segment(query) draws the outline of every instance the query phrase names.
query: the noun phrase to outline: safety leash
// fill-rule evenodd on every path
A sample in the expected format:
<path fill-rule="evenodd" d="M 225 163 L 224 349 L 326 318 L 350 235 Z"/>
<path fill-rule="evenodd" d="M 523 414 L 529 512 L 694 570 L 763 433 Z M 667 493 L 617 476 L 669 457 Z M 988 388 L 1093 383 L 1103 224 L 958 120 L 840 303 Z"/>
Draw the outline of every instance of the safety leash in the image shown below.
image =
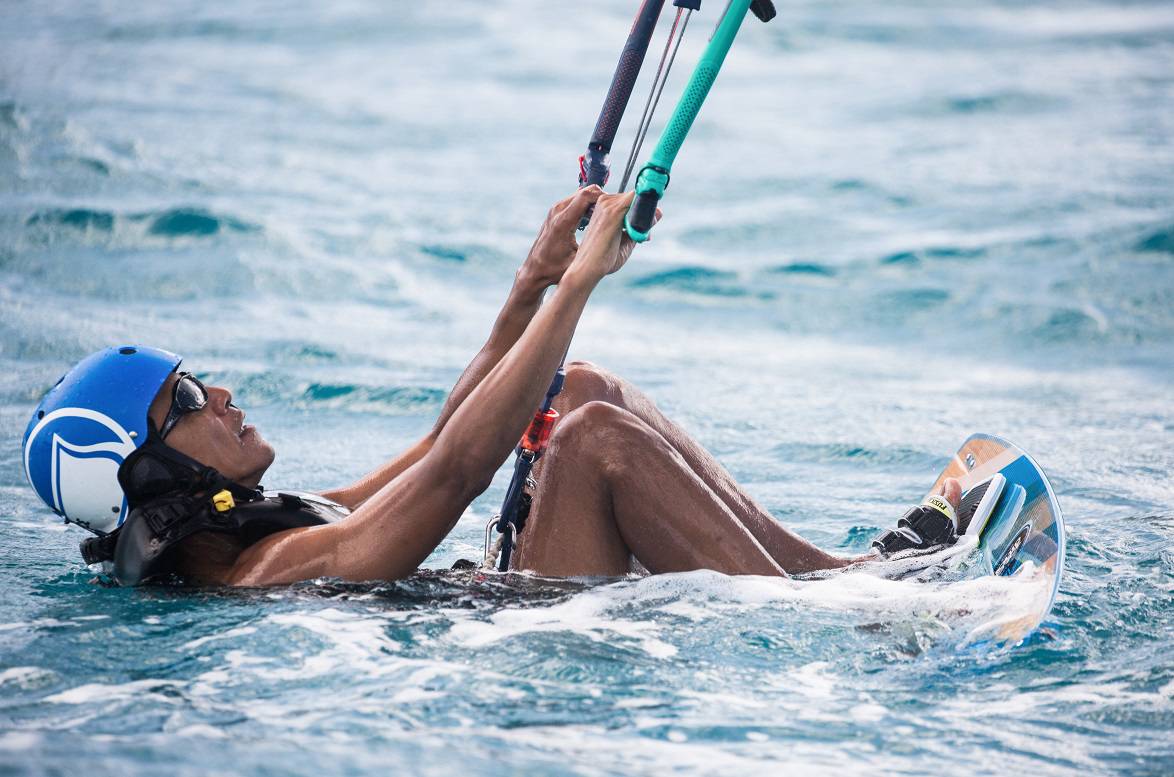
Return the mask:
<path fill-rule="evenodd" d="M 545 452 L 559 415 L 551 406 L 555 397 L 561 392 L 565 378 L 565 369 L 561 363 L 543 402 L 517 446 L 514 472 L 506 493 L 501 512 L 490 521 L 486 528 L 486 541 L 485 564 L 492 567 L 492 555 L 496 555 L 498 559 L 498 571 L 508 571 L 510 559 L 517 537 L 524 528 L 525 520 L 529 513 L 530 496 L 524 492 L 527 486 L 533 486 L 533 481 L 529 477 L 535 462 Z M 491 555 L 489 537 L 491 528 L 495 528 L 500 536 L 495 548 L 497 553 Z"/>

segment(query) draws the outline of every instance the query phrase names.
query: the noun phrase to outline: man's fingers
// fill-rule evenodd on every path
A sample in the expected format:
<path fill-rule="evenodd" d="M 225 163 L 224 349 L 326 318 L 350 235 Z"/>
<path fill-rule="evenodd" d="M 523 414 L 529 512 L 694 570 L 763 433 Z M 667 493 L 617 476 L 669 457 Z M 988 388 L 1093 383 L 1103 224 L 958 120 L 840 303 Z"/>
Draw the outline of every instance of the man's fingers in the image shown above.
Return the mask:
<path fill-rule="evenodd" d="M 581 190 L 576 191 L 552 205 L 548 211 L 547 215 L 547 219 L 554 219 L 568 207 Z"/>
<path fill-rule="evenodd" d="M 554 213 L 558 213 L 565 209 L 584 189 L 577 189 L 569 195 L 560 200 L 554 204 L 550 210 Z"/>
<path fill-rule="evenodd" d="M 606 195 L 602 195 L 597 202 L 597 206 L 605 205 L 609 212 L 622 212 L 630 206 L 635 194 L 634 190 L 629 192 Z"/>
<path fill-rule="evenodd" d="M 634 197 L 634 192 L 612 194 L 600 194 L 595 200 L 595 208 L 589 231 L 594 235 L 601 236 L 610 230 L 619 226 Z"/>
<path fill-rule="evenodd" d="M 590 205 L 598 200 L 603 194 L 602 188 L 597 185 L 591 185 L 580 189 L 555 205 L 553 211 L 556 218 L 574 218 L 576 224 Z"/>
<path fill-rule="evenodd" d="M 618 213 L 623 213 L 630 207 L 635 195 L 634 191 L 610 194 L 605 193 L 599 185 L 592 185 L 579 190 L 555 204 L 551 209 L 550 216 L 560 222 L 573 220 L 576 225 L 590 206 L 594 205 L 597 214 L 602 210 L 614 217 Z M 658 223 L 664 214 L 658 207 L 654 220 Z"/>

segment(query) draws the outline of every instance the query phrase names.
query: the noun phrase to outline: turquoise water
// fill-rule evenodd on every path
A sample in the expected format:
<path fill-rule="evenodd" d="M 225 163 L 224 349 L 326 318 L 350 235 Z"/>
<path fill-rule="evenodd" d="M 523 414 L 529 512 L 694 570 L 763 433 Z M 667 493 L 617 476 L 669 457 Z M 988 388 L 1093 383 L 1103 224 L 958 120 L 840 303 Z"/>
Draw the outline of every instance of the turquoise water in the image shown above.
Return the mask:
<path fill-rule="evenodd" d="M 970 431 L 1002 434 L 1030 451 L 1049 473 L 1069 522 L 1069 566 L 1051 619 L 1023 646 L 989 649 L 967 639 L 976 627 L 1023 610 L 1031 593 L 1015 581 L 889 582 L 854 574 L 827 581 L 777 581 L 699 573 L 595 585 L 455 578 L 436 573 L 378 587 L 318 583 L 252 594 L 109 589 L 94 585 L 77 558 L 78 530 L 61 527 L 24 485 L 18 441 L 35 400 L 78 356 L 111 342 L 144 341 L 184 352 L 191 367 L 231 389 L 280 452 L 268 485 L 320 489 L 347 481 L 423 435 L 488 327 L 548 205 L 568 192 L 635 4 L 442 3 L 228 4 L 10 1 L 0 5 L 0 544 L 0 771 L 7 774 L 233 774 L 729 772 L 1003 774 L 1156 774 L 1174 771 L 1174 501 L 1169 473 L 1174 464 L 1174 9 L 1160 2 L 785 2 L 772 25 L 747 24 L 678 162 L 655 239 L 596 293 L 571 350 L 633 379 L 706 444 L 778 518 L 827 548 L 856 551 L 921 493 Z M 437 570 L 474 553 L 508 480 L 504 470 L 426 565 Z M 678 61 L 694 60 L 721 4 L 708 2 Z"/>

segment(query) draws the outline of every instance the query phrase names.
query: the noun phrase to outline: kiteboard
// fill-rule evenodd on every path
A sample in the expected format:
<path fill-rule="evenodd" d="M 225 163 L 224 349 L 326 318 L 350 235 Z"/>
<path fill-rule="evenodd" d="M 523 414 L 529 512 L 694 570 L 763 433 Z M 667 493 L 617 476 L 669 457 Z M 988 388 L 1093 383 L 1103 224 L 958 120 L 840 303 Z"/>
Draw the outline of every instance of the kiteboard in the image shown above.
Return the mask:
<path fill-rule="evenodd" d="M 977 434 L 967 439 L 935 481 L 929 495 L 937 494 L 947 478 L 957 478 L 963 490 L 958 509 L 958 540 L 953 544 L 927 552 L 910 551 L 896 555 L 884 563 L 884 576 L 897 579 L 941 579 L 942 575 L 960 574 L 967 579 L 989 576 L 1017 576 L 1030 584 L 1030 605 L 1018 607 L 1011 617 L 988 623 L 966 641 L 1018 642 L 1030 635 L 1050 613 L 1057 594 L 1064 567 L 1065 531 L 1062 515 L 1053 490 L 1039 465 L 1018 446 L 993 435 Z"/>
<path fill-rule="evenodd" d="M 1061 511 L 1054 492 L 1042 469 L 1028 454 L 1010 442 L 993 435 L 975 434 L 966 440 L 936 480 L 929 493 L 937 493 L 947 478 L 959 479 L 963 493 L 958 512 L 960 549 L 978 547 L 971 561 L 979 575 L 1030 577 L 1043 588 L 1031 611 L 999 625 L 993 637 L 1001 641 L 1020 641 L 1035 630 L 1052 610 L 1063 573 L 1065 554 L 1065 529 Z"/>

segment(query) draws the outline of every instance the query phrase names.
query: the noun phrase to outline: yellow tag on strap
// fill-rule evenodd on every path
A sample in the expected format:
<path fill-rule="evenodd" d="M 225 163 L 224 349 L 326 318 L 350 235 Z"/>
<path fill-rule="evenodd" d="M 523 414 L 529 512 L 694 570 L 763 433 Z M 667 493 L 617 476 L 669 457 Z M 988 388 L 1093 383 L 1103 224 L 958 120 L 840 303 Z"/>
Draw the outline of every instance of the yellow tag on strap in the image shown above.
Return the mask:
<path fill-rule="evenodd" d="M 212 503 L 217 512 L 227 512 L 235 507 L 235 501 L 230 491 L 226 489 L 217 493 L 212 496 Z"/>
<path fill-rule="evenodd" d="M 925 498 L 921 504 L 932 507 L 945 515 L 954 525 L 957 530 L 957 519 L 954 507 L 951 503 L 942 496 L 938 495 L 932 495 Z"/>

